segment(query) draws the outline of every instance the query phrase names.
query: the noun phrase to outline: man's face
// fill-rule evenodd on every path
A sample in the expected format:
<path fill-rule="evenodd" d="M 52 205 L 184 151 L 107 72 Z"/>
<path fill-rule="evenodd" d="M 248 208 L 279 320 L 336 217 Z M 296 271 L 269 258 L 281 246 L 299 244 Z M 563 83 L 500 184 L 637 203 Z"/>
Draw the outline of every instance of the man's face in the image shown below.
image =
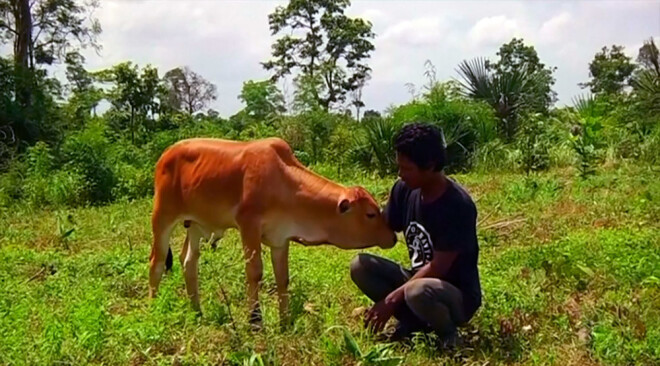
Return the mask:
<path fill-rule="evenodd" d="M 397 153 L 396 158 L 398 169 L 398 174 L 401 179 L 406 185 L 412 189 L 416 189 L 421 187 L 427 176 L 430 171 L 420 169 L 416 164 L 404 155 Z"/>

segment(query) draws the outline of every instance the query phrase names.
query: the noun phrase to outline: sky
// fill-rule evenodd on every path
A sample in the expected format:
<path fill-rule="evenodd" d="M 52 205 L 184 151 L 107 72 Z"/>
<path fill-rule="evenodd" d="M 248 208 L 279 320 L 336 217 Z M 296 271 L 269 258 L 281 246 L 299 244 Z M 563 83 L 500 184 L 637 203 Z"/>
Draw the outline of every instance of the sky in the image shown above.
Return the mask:
<path fill-rule="evenodd" d="M 424 63 L 428 60 L 435 65 L 438 80 L 458 79 L 457 65 L 463 60 L 481 57 L 495 58 L 499 46 L 515 37 L 521 37 L 536 48 L 542 63 L 557 67 L 554 90 L 558 93 L 559 105 L 570 103 L 573 96 L 587 92 L 576 84 L 588 80 L 588 63 L 603 46 L 617 44 L 625 46 L 625 52 L 634 57 L 645 39 L 653 37 L 660 42 L 660 1 L 627 0 L 623 1 L 426 1 L 353 1 L 346 14 L 371 20 L 376 37 L 373 41 L 375 48 L 369 63 L 373 70 L 370 81 L 362 93 L 366 108 L 384 111 L 388 106 L 408 102 L 411 97 L 406 84 L 411 82 L 418 87 L 425 83 Z M 226 118 L 243 108 L 238 97 L 243 81 L 266 79 L 269 75 L 259 63 L 269 59 L 272 44 L 277 37 L 270 34 L 267 17 L 278 5 L 285 5 L 287 1 L 165 0 L 102 0 L 100 8 L 94 12 L 103 29 L 100 39 L 102 49 L 99 56 L 90 50 L 84 52 L 88 69 L 96 70 L 129 60 L 142 66 L 149 64 L 157 66 L 161 75 L 171 68 L 186 65 L 217 86 L 219 98 L 210 105 Z M 291 88 L 285 88 L 284 93 L 290 96 Z"/>

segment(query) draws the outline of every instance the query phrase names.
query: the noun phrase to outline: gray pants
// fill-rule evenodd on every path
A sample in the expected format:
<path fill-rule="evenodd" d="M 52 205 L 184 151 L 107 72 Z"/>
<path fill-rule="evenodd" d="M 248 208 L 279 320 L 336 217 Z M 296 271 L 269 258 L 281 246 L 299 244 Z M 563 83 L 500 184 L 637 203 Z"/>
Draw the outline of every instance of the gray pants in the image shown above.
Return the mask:
<path fill-rule="evenodd" d="M 461 292 L 453 285 L 445 281 L 435 278 L 421 278 L 410 281 L 413 273 L 400 265 L 387 259 L 368 254 L 360 253 L 351 261 L 350 268 L 351 278 L 361 291 L 373 301 L 378 302 L 405 283 L 404 291 L 405 303 L 395 310 L 394 316 L 405 326 L 414 331 L 435 331 L 440 335 L 449 335 L 455 332 L 457 327 L 465 322 L 463 311 L 463 301 Z"/>

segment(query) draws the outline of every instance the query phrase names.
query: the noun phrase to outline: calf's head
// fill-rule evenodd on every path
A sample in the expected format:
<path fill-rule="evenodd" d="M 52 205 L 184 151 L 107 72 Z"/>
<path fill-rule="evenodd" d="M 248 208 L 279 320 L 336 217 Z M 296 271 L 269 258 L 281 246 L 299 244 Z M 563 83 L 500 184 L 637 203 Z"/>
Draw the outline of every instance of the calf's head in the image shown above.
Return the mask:
<path fill-rule="evenodd" d="M 362 187 L 350 187 L 338 199 L 335 212 L 332 217 L 331 229 L 328 235 L 328 242 L 342 249 L 356 249 L 377 246 L 384 248 L 392 248 L 396 243 L 397 239 L 395 234 L 388 226 L 375 199 Z"/>

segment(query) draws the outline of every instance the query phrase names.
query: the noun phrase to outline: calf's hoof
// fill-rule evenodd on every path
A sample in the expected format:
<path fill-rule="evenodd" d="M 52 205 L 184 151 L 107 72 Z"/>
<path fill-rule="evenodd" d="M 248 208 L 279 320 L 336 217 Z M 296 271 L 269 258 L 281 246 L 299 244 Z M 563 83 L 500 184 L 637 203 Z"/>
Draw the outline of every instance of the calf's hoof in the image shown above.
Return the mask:
<path fill-rule="evenodd" d="M 252 311 L 251 310 L 249 321 L 250 326 L 251 330 L 255 331 L 259 331 L 263 328 L 263 324 L 262 315 L 260 308 L 257 308 Z"/>

